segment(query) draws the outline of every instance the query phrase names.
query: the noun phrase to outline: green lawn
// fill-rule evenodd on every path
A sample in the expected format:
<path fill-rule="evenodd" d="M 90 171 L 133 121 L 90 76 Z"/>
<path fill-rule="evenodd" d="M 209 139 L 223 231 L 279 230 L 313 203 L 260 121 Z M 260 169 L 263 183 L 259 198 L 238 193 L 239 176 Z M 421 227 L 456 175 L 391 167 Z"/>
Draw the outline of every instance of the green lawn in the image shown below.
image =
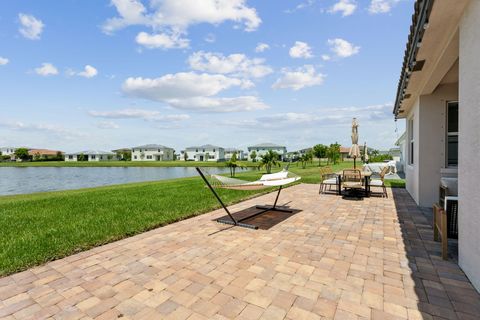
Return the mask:
<path fill-rule="evenodd" d="M 219 205 L 199 177 L 181 179 L 120 185 L 87 189 L 0 197 L 0 276 L 16 272 L 49 261 L 167 224 L 219 208 Z M 236 191 L 219 189 L 218 192 L 228 205 L 271 190 L 253 191 Z M 302 183 L 319 183 L 318 167 L 315 163 L 304 169 L 293 164 L 289 170 L 302 176 Z M 238 177 L 254 181 L 264 172 L 253 170 L 248 172 L 239 172 Z M 351 166 L 350 162 L 334 166 L 334 172 Z"/>

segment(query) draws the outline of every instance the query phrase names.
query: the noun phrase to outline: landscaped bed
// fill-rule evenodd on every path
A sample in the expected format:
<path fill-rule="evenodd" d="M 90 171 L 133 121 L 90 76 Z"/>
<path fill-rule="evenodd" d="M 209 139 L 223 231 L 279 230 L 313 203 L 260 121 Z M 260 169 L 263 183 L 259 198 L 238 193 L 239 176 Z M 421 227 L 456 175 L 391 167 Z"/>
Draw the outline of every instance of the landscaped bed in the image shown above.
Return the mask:
<path fill-rule="evenodd" d="M 136 234 L 164 225 L 219 208 L 218 204 L 199 177 L 154 182 L 138 183 L 78 190 L 0 197 L 0 276 L 8 274 L 80 251 Z M 256 195 L 266 193 L 269 189 L 258 191 L 239 191 L 219 189 L 218 192 L 228 205 Z M 318 166 L 310 165 L 304 169 L 293 165 L 289 169 L 302 177 L 302 183 L 319 183 Z M 255 170 L 238 174 L 242 179 L 257 180 L 263 172 Z M 350 162 L 334 166 L 334 172 L 351 166 Z"/>

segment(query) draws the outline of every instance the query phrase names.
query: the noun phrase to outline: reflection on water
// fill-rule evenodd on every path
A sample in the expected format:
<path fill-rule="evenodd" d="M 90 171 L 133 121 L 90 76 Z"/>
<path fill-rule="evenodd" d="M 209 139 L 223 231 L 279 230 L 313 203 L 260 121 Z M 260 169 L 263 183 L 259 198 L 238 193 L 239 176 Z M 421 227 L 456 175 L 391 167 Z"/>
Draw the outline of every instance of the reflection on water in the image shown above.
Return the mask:
<path fill-rule="evenodd" d="M 151 181 L 171 179 L 194 176 L 197 175 L 195 168 L 191 167 L 81 167 L 0 167 L 0 195 L 25 194 L 38 192 L 85 188 L 134 182 Z M 228 172 L 228 168 L 208 168 L 208 173 L 224 173 Z"/>

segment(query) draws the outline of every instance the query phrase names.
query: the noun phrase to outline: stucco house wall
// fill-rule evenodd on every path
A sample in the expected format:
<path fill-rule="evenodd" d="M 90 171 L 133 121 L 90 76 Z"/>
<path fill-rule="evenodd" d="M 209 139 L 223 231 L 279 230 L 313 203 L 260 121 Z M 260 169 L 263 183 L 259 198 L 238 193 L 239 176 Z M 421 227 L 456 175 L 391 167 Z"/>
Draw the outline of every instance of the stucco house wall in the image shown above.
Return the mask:
<path fill-rule="evenodd" d="M 405 169 L 407 183 L 406 187 L 418 205 L 431 208 L 434 203 L 438 202 L 439 196 L 439 182 L 441 177 L 448 176 L 455 176 L 457 171 L 455 168 L 446 169 L 446 114 L 447 102 L 452 101 L 458 101 L 458 84 L 440 84 L 435 91 L 430 95 L 422 95 L 414 105 L 407 118 L 407 125 L 406 144 L 407 153 Z M 409 144 L 410 130 L 408 122 L 413 117 L 414 121 L 414 164 L 409 164 L 410 152 Z"/>
<path fill-rule="evenodd" d="M 480 290 L 480 212 L 479 208 L 480 196 L 480 173 L 478 164 L 480 149 L 480 40 L 480 1 L 471 1 L 460 22 L 459 73 L 459 111 L 459 215 L 459 264 L 477 290 Z"/>
<path fill-rule="evenodd" d="M 154 146 L 150 146 L 146 145 L 144 146 L 140 146 L 132 148 L 132 161 L 170 161 L 174 160 L 174 148 L 165 147 L 160 145 Z"/>
<path fill-rule="evenodd" d="M 203 146 L 193 147 L 188 147 L 185 151 L 187 155 L 187 161 L 205 161 L 216 162 L 225 160 L 225 153 L 224 148 L 216 146 L 207 145 Z"/>

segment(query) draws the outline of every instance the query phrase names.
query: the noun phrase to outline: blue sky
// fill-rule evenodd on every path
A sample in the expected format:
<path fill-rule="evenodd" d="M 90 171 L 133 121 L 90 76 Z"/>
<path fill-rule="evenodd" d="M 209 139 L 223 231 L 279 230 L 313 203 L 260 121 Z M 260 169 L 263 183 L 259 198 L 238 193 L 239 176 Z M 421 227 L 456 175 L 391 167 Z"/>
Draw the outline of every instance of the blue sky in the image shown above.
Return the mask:
<path fill-rule="evenodd" d="M 0 146 L 24 146 L 75 151 L 87 149 L 112 149 L 151 143 L 165 144 L 179 150 L 187 146 L 209 143 L 227 147 L 241 147 L 263 142 L 283 143 L 291 150 L 307 147 L 317 143 L 340 143 L 349 146 L 351 117 L 359 118 L 360 141 L 379 149 L 391 148 L 405 125 L 399 121 L 397 133 L 392 110 L 414 0 L 301 0 L 297 1 L 227 0 L 59 0 L 0 1 Z"/>

